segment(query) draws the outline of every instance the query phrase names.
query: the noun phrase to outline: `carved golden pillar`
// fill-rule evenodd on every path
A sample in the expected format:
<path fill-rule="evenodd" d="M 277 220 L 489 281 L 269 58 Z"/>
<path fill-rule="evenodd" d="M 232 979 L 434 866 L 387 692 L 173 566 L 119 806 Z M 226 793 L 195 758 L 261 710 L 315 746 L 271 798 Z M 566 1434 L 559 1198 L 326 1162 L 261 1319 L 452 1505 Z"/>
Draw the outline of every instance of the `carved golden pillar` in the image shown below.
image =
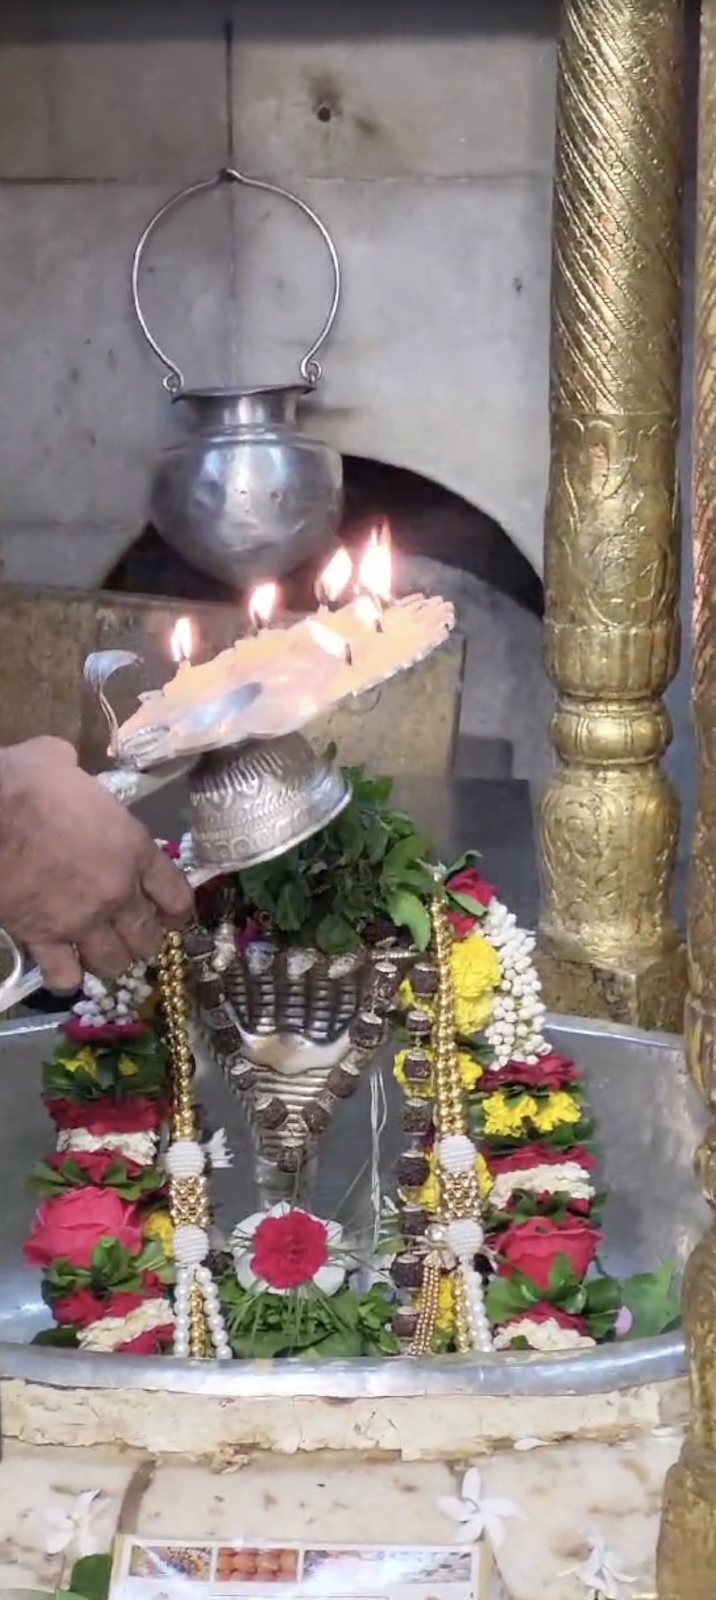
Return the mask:
<path fill-rule="evenodd" d="M 698 801 L 691 860 L 688 918 L 688 994 L 686 1008 L 686 1054 L 691 1075 L 712 1108 L 716 1102 L 716 33 L 716 0 L 702 0 L 699 112 L 694 403 L 692 462 L 692 505 L 694 548 L 693 654 L 693 708 L 698 750 Z M 658 1563 L 659 1600 L 713 1600 L 716 1593 L 716 1225 L 695 1249 L 686 1268 L 682 1301 L 691 1386 L 691 1424 L 680 1461 L 667 1478 Z M 710 1206 L 716 1207 L 716 1120 L 697 1155 L 697 1171 Z"/>
<path fill-rule="evenodd" d="M 678 803 L 660 765 L 671 731 L 661 697 L 678 662 L 679 516 L 676 470 L 680 367 L 681 191 L 683 0 L 563 0 L 559 46 L 556 163 L 554 192 L 551 374 L 551 467 L 545 531 L 546 665 L 558 693 L 552 734 L 559 767 L 543 799 L 541 818 L 542 911 L 538 959 L 549 1006 L 553 1009 L 645 1026 L 681 1028 L 686 965 L 668 910 L 678 826 Z"/>

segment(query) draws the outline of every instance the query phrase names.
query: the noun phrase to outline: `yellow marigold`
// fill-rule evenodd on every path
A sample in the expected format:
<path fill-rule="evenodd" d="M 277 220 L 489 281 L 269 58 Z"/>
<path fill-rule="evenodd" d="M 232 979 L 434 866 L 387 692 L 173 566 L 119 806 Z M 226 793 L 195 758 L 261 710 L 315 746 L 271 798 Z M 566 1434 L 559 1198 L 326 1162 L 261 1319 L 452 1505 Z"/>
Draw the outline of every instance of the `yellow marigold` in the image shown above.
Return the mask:
<path fill-rule="evenodd" d="M 465 1052 L 460 1052 L 458 1056 L 458 1066 L 463 1087 L 469 1092 L 473 1090 L 483 1075 L 483 1067 L 470 1055 Z"/>
<path fill-rule="evenodd" d="M 124 1078 L 130 1078 L 138 1075 L 139 1071 L 139 1065 L 129 1056 L 123 1053 L 118 1060 L 118 1070 L 120 1075 Z"/>
<path fill-rule="evenodd" d="M 484 1156 L 478 1152 L 476 1159 L 476 1171 L 478 1182 L 480 1197 L 482 1200 L 488 1198 L 494 1183 L 494 1180 Z"/>
<path fill-rule="evenodd" d="M 539 1103 L 532 1119 L 539 1132 L 550 1132 L 559 1126 L 578 1123 L 581 1119 L 582 1112 L 577 1100 L 570 1094 L 564 1091 L 555 1091 L 549 1095 L 545 1101 Z"/>
<path fill-rule="evenodd" d="M 438 1304 L 438 1311 L 436 1321 L 436 1331 L 445 1332 L 452 1331 L 454 1324 L 455 1307 L 454 1284 L 452 1276 L 443 1276 L 440 1281 Z"/>
<path fill-rule="evenodd" d="M 516 1099 L 508 1099 L 503 1091 L 499 1090 L 485 1098 L 483 1108 L 485 1134 L 509 1137 L 518 1137 L 530 1122 L 538 1132 L 547 1133 L 560 1126 L 579 1122 L 581 1115 L 579 1104 L 573 1096 L 563 1091 L 552 1092 L 545 1100 L 539 1101 L 530 1094 L 522 1094 Z"/>
<path fill-rule="evenodd" d="M 485 1098 L 483 1104 L 484 1130 L 487 1135 L 498 1135 L 508 1137 L 520 1136 L 526 1123 L 533 1120 L 537 1110 L 537 1102 L 531 1095 L 523 1094 L 516 1100 L 508 1100 L 503 1090 L 498 1090 Z"/>
<path fill-rule="evenodd" d="M 423 1083 L 409 1084 L 405 1076 L 404 1065 L 408 1051 L 402 1050 L 396 1054 L 393 1067 L 394 1077 L 405 1094 L 414 1097 L 429 1097 L 432 1091 L 432 1086 L 429 1080 Z"/>
<path fill-rule="evenodd" d="M 81 1071 L 86 1075 L 93 1078 L 97 1076 L 97 1066 L 95 1053 L 91 1048 L 85 1047 L 74 1055 L 64 1060 L 62 1064 L 65 1071 L 71 1074 Z"/>
<path fill-rule="evenodd" d="M 500 983 L 501 969 L 497 955 L 490 943 L 480 934 L 473 934 L 453 944 L 451 954 L 452 971 L 455 994 L 455 1012 L 457 1029 L 463 1035 L 470 1036 L 481 1030 L 488 1022 L 492 1013 L 494 992 Z"/>
<path fill-rule="evenodd" d="M 145 1239 L 156 1241 L 161 1247 L 166 1257 L 171 1259 L 173 1255 L 173 1248 L 174 1226 L 168 1211 L 164 1210 L 154 1210 L 145 1220 L 143 1230 Z"/>

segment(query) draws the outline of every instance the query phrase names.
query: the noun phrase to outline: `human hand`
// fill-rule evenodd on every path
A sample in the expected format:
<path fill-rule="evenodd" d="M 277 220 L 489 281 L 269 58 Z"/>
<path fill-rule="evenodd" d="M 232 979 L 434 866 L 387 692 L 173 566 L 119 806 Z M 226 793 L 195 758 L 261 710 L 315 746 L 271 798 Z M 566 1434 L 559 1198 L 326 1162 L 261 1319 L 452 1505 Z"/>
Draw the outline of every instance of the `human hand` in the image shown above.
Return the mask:
<path fill-rule="evenodd" d="M 83 969 L 105 977 L 117 977 L 137 959 L 151 959 L 160 947 L 166 930 L 182 927 L 191 915 L 192 893 L 182 873 L 156 845 L 144 827 L 94 779 L 79 769 L 74 748 L 62 740 L 42 737 L 0 751 L 0 922 L 18 943 L 27 948 L 41 969 L 47 988 L 70 993 L 80 987 Z"/>

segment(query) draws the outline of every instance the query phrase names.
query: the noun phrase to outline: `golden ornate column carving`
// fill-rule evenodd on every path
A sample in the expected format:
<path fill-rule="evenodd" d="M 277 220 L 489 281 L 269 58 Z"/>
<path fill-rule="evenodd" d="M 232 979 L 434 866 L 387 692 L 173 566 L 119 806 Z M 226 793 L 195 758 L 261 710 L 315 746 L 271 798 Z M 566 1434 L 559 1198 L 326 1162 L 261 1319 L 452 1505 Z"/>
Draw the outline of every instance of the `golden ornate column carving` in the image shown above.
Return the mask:
<path fill-rule="evenodd" d="M 661 698 L 678 662 L 679 518 L 676 461 L 680 378 L 683 0 L 563 0 L 559 48 L 553 227 L 550 478 L 545 531 L 545 662 L 558 694 L 551 734 L 559 764 L 541 808 L 542 911 L 538 963 L 551 1008 L 652 1027 L 681 1026 L 686 964 L 668 910 L 678 828 L 678 804 L 660 765 L 671 729 Z"/>
<path fill-rule="evenodd" d="M 716 0 L 702 0 L 699 102 L 694 403 L 692 458 L 692 508 L 694 555 L 693 642 L 693 708 L 698 750 L 698 798 L 690 870 L 688 921 L 688 994 L 686 1008 L 686 1054 L 691 1075 L 709 1104 L 716 1106 L 716 215 Z M 690 1256 L 685 1273 L 682 1305 L 691 1387 L 691 1422 L 680 1460 L 667 1477 L 658 1560 L 659 1600 L 712 1600 L 716 1592 L 716 1223 Z M 711 1126 L 697 1156 L 697 1172 L 707 1200 L 716 1213 L 716 1120 Z"/>

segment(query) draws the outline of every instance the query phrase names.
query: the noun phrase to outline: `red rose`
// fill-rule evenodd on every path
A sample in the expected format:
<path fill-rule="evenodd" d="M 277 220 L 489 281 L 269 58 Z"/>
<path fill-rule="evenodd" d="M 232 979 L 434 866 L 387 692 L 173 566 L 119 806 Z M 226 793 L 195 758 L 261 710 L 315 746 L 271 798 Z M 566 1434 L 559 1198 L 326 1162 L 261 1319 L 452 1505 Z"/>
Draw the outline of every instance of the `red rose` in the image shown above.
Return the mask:
<path fill-rule="evenodd" d="M 161 847 L 165 854 L 172 860 L 179 860 L 181 852 L 180 843 L 175 841 L 163 841 Z"/>
<path fill-rule="evenodd" d="M 562 1149 L 537 1143 L 531 1143 L 504 1154 L 487 1153 L 487 1162 L 492 1175 L 497 1176 L 503 1173 L 530 1170 L 542 1165 L 556 1165 L 568 1162 L 574 1162 L 588 1171 L 595 1167 L 595 1158 L 585 1147 L 575 1146 Z"/>
<path fill-rule="evenodd" d="M 510 1227 L 500 1236 L 498 1248 L 500 1277 L 509 1277 L 512 1271 L 518 1270 L 525 1275 L 541 1290 L 548 1292 L 551 1268 L 559 1255 L 566 1256 L 577 1280 L 584 1277 L 595 1255 L 601 1239 L 601 1231 L 575 1217 L 563 1223 L 558 1223 L 547 1217 L 537 1216 Z"/>
<path fill-rule="evenodd" d="M 549 1320 L 555 1320 L 560 1327 L 573 1329 L 582 1334 L 589 1334 L 589 1326 L 584 1318 L 566 1313 L 560 1308 L 556 1307 L 548 1302 L 538 1302 L 517 1315 L 506 1320 L 501 1326 L 508 1327 L 515 1323 L 527 1318 L 536 1323 L 543 1323 Z"/>
<path fill-rule="evenodd" d="M 142 1296 L 143 1300 L 149 1297 L 162 1297 L 166 1292 L 166 1287 L 162 1282 L 158 1274 L 150 1270 L 142 1273 L 141 1280 L 144 1292 Z"/>
<path fill-rule="evenodd" d="M 487 907 L 495 897 L 495 888 L 484 880 L 475 866 L 463 869 L 447 880 L 445 886 L 449 893 L 464 895 Z M 461 940 L 470 934 L 479 920 L 478 916 L 453 905 L 448 911 L 448 917 L 456 939 Z"/>
<path fill-rule="evenodd" d="M 75 1151 L 56 1153 L 47 1158 L 47 1165 L 59 1173 L 68 1162 L 79 1168 L 85 1177 L 87 1184 L 101 1186 L 105 1179 L 107 1172 L 121 1161 L 129 1178 L 139 1175 L 143 1170 L 140 1164 L 112 1150 L 101 1150 L 93 1152 Z"/>
<path fill-rule="evenodd" d="M 142 1230 L 136 1219 L 136 1206 L 126 1203 L 111 1190 L 89 1187 L 71 1190 L 45 1201 L 38 1209 L 32 1231 L 24 1247 L 25 1256 L 32 1264 L 46 1267 L 59 1258 L 67 1258 L 75 1267 L 90 1268 L 93 1249 L 104 1238 L 116 1239 L 132 1254 L 139 1253 L 143 1243 Z"/>
<path fill-rule="evenodd" d="M 138 1020 L 97 1024 L 86 1023 L 81 1017 L 71 1015 L 62 1026 L 62 1030 L 72 1042 L 89 1044 L 122 1039 L 139 1036 L 146 1031 L 145 1024 Z"/>
<path fill-rule="evenodd" d="M 511 1061 L 497 1070 L 487 1069 L 483 1086 L 487 1090 L 505 1085 L 517 1084 L 532 1088 L 543 1088 L 551 1091 L 558 1090 L 581 1081 L 581 1075 L 573 1062 L 553 1052 L 540 1058 L 538 1062 L 532 1063 Z"/>
<path fill-rule="evenodd" d="M 137 1095 L 118 1102 L 108 1096 L 89 1101 L 77 1102 L 63 1098 L 47 1098 L 44 1105 L 58 1130 L 80 1128 L 97 1137 L 112 1133 L 126 1133 L 152 1131 L 159 1127 L 166 1114 L 166 1107 L 163 1101 Z"/>
<path fill-rule="evenodd" d="M 116 1352 L 137 1355 L 153 1355 L 161 1352 L 162 1346 L 171 1345 L 174 1335 L 173 1325 L 169 1324 L 147 1330 L 138 1335 L 133 1339 L 115 1346 Z"/>
<path fill-rule="evenodd" d="M 144 1302 L 145 1295 L 119 1292 L 100 1299 L 87 1289 L 81 1289 L 53 1301 L 51 1308 L 53 1317 L 58 1324 L 83 1327 L 109 1316 L 120 1317 L 127 1315 Z"/>
<path fill-rule="evenodd" d="M 275 1290 L 292 1290 L 311 1280 L 328 1260 L 328 1229 L 322 1221 L 299 1209 L 293 1209 L 279 1217 L 267 1217 L 257 1226 L 253 1239 L 253 1253 L 251 1264 L 254 1273 Z"/>

